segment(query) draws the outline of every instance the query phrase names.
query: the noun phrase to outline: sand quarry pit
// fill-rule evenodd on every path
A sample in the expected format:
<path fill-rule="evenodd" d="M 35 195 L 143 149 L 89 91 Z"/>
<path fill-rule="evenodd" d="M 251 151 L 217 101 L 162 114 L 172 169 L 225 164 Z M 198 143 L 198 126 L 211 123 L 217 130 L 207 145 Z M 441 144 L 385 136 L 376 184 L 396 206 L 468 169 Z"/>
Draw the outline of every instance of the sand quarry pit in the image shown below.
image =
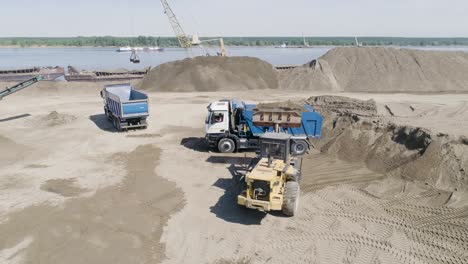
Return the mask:
<path fill-rule="evenodd" d="M 103 115 L 99 86 L 82 90 L 54 87 L 41 93 L 40 89 L 25 90 L 0 102 L 0 146 L 0 263 L 292 263 L 468 263 L 468 142 L 466 133 L 468 126 L 468 94 L 412 94 L 291 92 L 278 89 L 179 93 L 149 91 L 151 112 L 148 129 L 116 134 Z M 211 151 L 204 144 L 204 123 L 207 103 L 224 98 L 237 98 L 260 103 L 267 107 L 277 106 L 297 108 L 298 103 L 308 103 L 324 116 L 323 138 L 313 142 L 317 149 L 304 158 L 299 215 L 291 219 L 276 213 L 267 214 L 238 207 L 236 201 L 245 162 L 254 157 L 254 152 L 223 154 Z M 73 122 L 52 126 L 34 126 L 34 122 L 48 116 L 54 110 L 59 115 L 73 116 Z"/>

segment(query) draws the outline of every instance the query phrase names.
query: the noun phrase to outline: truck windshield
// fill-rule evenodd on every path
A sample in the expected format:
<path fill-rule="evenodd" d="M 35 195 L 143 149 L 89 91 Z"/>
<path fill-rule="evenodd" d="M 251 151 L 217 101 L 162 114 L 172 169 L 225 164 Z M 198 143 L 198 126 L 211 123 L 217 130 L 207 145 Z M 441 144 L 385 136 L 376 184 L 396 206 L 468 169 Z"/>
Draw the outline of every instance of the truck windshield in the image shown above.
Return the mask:
<path fill-rule="evenodd" d="M 220 112 L 213 112 L 211 115 L 210 125 L 211 124 L 222 123 L 224 120 L 224 113 Z"/>

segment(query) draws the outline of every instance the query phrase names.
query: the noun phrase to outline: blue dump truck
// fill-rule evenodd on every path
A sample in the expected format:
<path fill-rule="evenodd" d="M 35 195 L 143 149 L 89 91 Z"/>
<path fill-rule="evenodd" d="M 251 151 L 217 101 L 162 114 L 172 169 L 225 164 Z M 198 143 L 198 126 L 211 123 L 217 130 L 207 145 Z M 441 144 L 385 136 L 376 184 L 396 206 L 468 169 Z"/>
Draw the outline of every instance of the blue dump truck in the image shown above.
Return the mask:
<path fill-rule="evenodd" d="M 115 85 L 107 85 L 101 92 L 101 96 L 104 100 L 104 112 L 109 121 L 111 121 L 116 129 L 120 131 L 136 128 L 147 128 L 147 117 L 149 116 L 148 97 L 145 93 L 138 91 L 131 86 L 131 84 L 117 84 Z"/>
<path fill-rule="evenodd" d="M 290 134 L 292 142 L 291 147 L 291 152 L 296 155 L 303 155 L 311 148 L 310 138 L 321 138 L 323 117 L 310 106 L 305 104 L 301 109 L 291 109 L 279 107 L 267 108 L 260 108 L 254 104 L 247 104 L 241 101 L 229 100 L 223 100 L 221 101 L 213 102 L 207 107 L 208 113 L 205 122 L 205 139 L 209 146 L 217 148 L 221 153 L 230 153 L 242 149 L 259 148 L 259 137 L 266 132 L 280 132 Z"/>

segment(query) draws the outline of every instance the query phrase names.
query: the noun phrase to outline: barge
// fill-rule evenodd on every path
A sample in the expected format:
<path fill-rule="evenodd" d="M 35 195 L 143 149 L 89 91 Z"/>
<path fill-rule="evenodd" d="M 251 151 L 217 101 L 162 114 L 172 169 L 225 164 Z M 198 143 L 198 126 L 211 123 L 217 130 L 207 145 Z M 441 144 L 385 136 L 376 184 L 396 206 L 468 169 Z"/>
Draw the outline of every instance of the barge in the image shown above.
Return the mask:
<path fill-rule="evenodd" d="M 62 76 L 64 76 L 65 72 L 63 67 L 60 67 L 35 67 L 19 69 L 0 70 L 0 82 L 22 82 L 30 79 L 35 77 L 39 75 L 43 76 L 43 80 L 49 81 L 54 80 Z"/>
<path fill-rule="evenodd" d="M 160 52 L 164 51 L 164 48 L 158 46 L 150 47 L 132 47 L 126 46 L 128 47 L 121 47 L 116 50 L 118 52 L 125 52 L 142 51 L 148 52 L 151 51 L 156 51 Z"/>
<path fill-rule="evenodd" d="M 152 67 L 148 67 L 142 70 L 127 70 L 123 69 L 119 70 L 94 71 L 79 70 L 72 66 L 68 66 L 68 72 L 65 76 L 65 79 L 70 82 L 90 82 L 113 81 L 124 81 L 135 80 L 144 78 L 151 68 Z"/>

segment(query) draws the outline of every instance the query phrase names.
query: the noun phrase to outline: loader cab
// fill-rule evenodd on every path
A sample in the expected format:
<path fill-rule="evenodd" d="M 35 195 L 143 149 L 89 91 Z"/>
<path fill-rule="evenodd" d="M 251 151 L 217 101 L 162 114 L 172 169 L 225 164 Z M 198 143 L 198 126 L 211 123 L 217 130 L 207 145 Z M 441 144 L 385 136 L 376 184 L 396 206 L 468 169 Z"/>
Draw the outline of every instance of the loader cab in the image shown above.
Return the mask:
<path fill-rule="evenodd" d="M 205 130 L 206 134 L 220 134 L 229 132 L 229 118 L 230 120 L 229 113 L 229 101 L 221 101 L 215 102 L 210 104 L 207 108 L 208 109 L 208 113 L 205 120 Z"/>
<path fill-rule="evenodd" d="M 259 152 L 261 158 L 265 158 L 282 160 L 285 162 L 289 161 L 290 151 L 290 147 L 291 135 L 282 133 L 264 133 L 260 138 L 260 154 Z"/>

